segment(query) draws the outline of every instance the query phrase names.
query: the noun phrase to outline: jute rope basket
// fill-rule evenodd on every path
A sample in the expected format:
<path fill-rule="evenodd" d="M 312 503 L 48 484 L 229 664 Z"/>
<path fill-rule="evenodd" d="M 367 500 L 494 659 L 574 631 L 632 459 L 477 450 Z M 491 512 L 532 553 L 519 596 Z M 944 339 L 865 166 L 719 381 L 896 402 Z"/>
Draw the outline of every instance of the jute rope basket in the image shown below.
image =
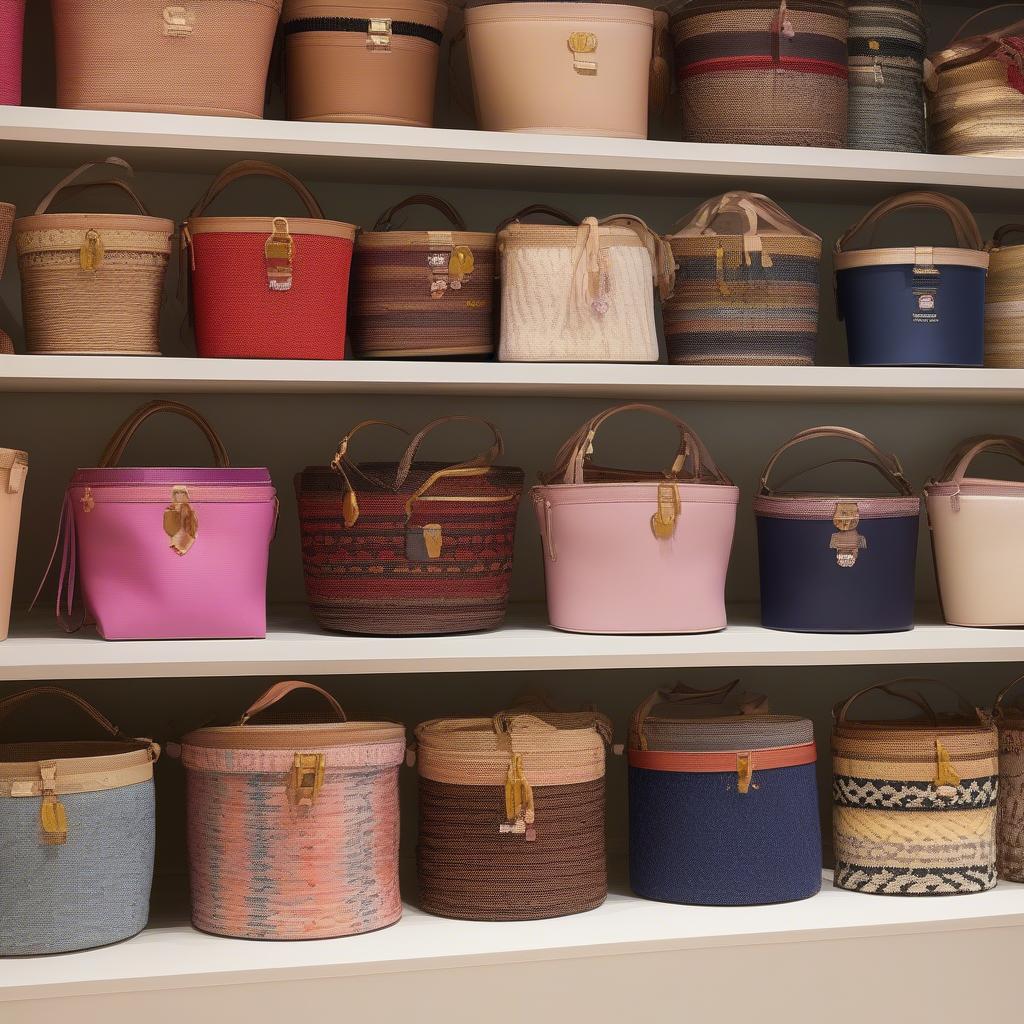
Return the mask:
<path fill-rule="evenodd" d="M 1006 242 L 1009 235 L 1024 233 L 1024 224 L 1005 224 L 996 231 L 989 246 L 990 264 L 985 293 L 985 366 L 1002 368 L 1024 368 L 1024 248 L 1023 239 L 1014 244 Z"/>

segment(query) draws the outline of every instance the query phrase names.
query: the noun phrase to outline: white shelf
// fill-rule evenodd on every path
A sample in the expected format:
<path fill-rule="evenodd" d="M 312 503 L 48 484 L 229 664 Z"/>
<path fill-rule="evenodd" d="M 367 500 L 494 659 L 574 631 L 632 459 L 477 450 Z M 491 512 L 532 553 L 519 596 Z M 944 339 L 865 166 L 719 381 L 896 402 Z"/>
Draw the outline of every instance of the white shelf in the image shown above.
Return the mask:
<path fill-rule="evenodd" d="M 237 360 L 167 357 L 91 356 L 0 355 L 0 392 L 124 392 L 142 394 L 248 393 L 421 394 L 441 395 L 605 397 L 692 400 L 763 401 L 831 401 L 854 402 L 902 401 L 955 403 L 1024 401 L 1024 369 L 700 366 L 562 363 L 527 363 L 349 360 L 324 362 L 293 360 Z"/>
<path fill-rule="evenodd" d="M 377 125 L 312 123 L 139 113 L 64 110 L 33 107 L 0 107 L 0 131 L 6 162 L 41 166 L 78 163 L 88 154 L 118 153 L 141 167 L 209 172 L 237 158 L 262 157 L 278 160 L 314 178 L 334 180 L 394 181 L 532 189 L 542 185 L 556 189 L 640 194 L 689 195 L 759 182 L 778 197 L 808 200 L 825 197 L 844 202 L 859 202 L 907 187 L 992 191 L 998 200 L 1016 202 L 1024 177 L 1024 160 L 787 147 L 707 144 Z"/>
<path fill-rule="evenodd" d="M 599 636 L 558 632 L 548 626 L 542 609 L 531 606 L 512 607 L 506 625 L 497 631 L 458 636 L 379 638 L 348 636 L 320 631 L 303 608 L 287 606 L 272 613 L 266 640 L 142 641 L 109 642 L 99 639 L 91 628 L 68 637 L 54 623 L 49 608 L 40 608 L 26 621 L 15 622 L 10 638 L 0 645 L 0 681 L 61 679 L 198 677 L 295 674 L 322 675 L 668 668 L 995 663 L 1024 661 L 1024 630 L 963 628 L 940 624 L 933 613 L 919 616 L 920 625 L 908 632 L 864 635 L 804 634 L 767 630 L 757 624 L 755 608 L 732 609 L 729 629 L 714 634 L 663 636 Z"/>
<path fill-rule="evenodd" d="M 752 987 L 758 964 L 767 964 L 772 945 L 806 942 L 804 957 L 833 943 L 858 938 L 860 955 L 879 955 L 876 943 L 905 936 L 942 938 L 948 956 L 961 943 L 978 949 L 980 929 L 991 929 L 995 943 L 1016 951 L 1024 934 L 1024 886 L 1003 882 L 986 894 L 940 898 L 873 897 L 834 889 L 826 872 L 822 893 L 810 900 L 774 906 L 743 908 L 702 908 L 661 904 L 615 893 L 595 912 L 541 922 L 479 923 L 434 918 L 408 906 L 398 925 L 375 933 L 334 940 L 298 942 L 250 942 L 213 937 L 193 930 L 186 921 L 157 922 L 137 937 L 119 945 L 62 956 L 0 962 L 0 1005 L 22 1006 L 35 1013 L 54 1012 L 62 999 L 110 996 L 135 997 L 138 1006 L 158 1006 L 161 1022 L 181 1000 L 224 985 L 235 999 L 274 998 L 275 986 L 302 982 L 304 996 L 315 997 L 318 985 L 342 978 L 356 997 L 358 977 L 375 984 L 378 998 L 395 1011 L 407 981 L 422 995 L 454 971 L 469 968 L 500 1003 L 495 983 L 514 989 L 527 964 L 588 966 L 595 991 L 604 989 L 603 968 L 615 971 L 615 958 L 642 954 L 651 966 L 675 965 L 677 972 L 701 963 L 698 950 L 718 950 L 718 963 L 744 964 L 742 975 Z M 448 981 L 452 1000 L 472 1002 L 470 992 Z M 207 1009 L 197 1020 L 215 1020 L 210 1001 L 194 1004 Z M 439 1013 L 421 1018 L 429 1021 L 470 1019 Z M 941 987 L 952 996 L 957 985 L 951 976 Z M 674 971 L 659 983 L 670 987 L 680 979 Z M 645 1005 L 652 1005 L 658 994 L 653 989 L 644 993 Z M 500 1005 L 486 1019 L 506 1021 Z M 384 1012 L 375 1019 L 388 1022 L 402 1018 Z"/>

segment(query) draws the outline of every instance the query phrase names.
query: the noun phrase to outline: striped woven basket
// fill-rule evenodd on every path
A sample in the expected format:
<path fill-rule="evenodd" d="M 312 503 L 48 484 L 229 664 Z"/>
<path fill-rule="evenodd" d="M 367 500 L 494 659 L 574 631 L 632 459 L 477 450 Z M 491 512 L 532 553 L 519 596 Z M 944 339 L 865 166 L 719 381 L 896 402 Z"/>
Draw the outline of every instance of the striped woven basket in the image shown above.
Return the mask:
<path fill-rule="evenodd" d="M 1016 679 L 999 693 L 993 708 L 999 735 L 999 792 L 997 838 L 997 860 L 999 877 L 1013 882 L 1024 882 L 1024 700 L 1020 697 L 1011 705 L 1007 700 L 1010 692 L 1023 680 L 1023 676 Z"/>
<path fill-rule="evenodd" d="M 663 320 L 669 360 L 673 364 L 738 365 L 808 365 L 813 364 L 818 322 L 821 239 L 765 196 L 747 192 L 730 192 L 707 201 L 680 221 L 667 239 L 678 265 L 674 295 L 663 306 Z"/>
<path fill-rule="evenodd" d="M 1018 21 L 995 31 L 962 39 L 961 35 L 974 20 L 1004 4 L 974 14 L 965 21 L 947 48 L 931 55 L 926 72 L 930 142 L 933 152 L 954 155 L 982 155 L 1016 157 L 1024 156 L 1024 21 Z"/>
<path fill-rule="evenodd" d="M 536 920 L 592 910 L 603 904 L 607 894 L 605 847 L 605 747 L 611 737 L 611 721 L 597 712 L 565 713 L 524 705 L 488 718 L 433 720 L 416 728 L 419 781 L 419 832 L 417 859 L 421 907 L 430 913 L 453 918 L 488 921 Z"/>
<path fill-rule="evenodd" d="M 848 146 L 853 149 L 916 152 L 926 152 L 926 141 L 923 80 L 926 51 L 926 29 L 919 0 L 852 0 L 849 5 L 849 85 Z"/>
<path fill-rule="evenodd" d="M 159 354 L 159 316 L 174 227 L 171 220 L 152 217 L 124 179 L 111 178 L 80 185 L 73 184 L 82 174 L 99 164 L 85 164 L 60 181 L 42 200 L 32 216 L 19 218 L 14 225 L 22 287 L 23 313 L 28 352 L 36 354 L 107 354 L 136 355 Z M 74 194 L 97 187 L 116 188 L 127 194 L 139 211 L 133 214 L 85 213 L 59 214 L 46 212 L 60 193 Z M 111 156 L 104 163 L 132 171 L 127 162 Z"/>
<path fill-rule="evenodd" d="M 835 878 L 837 887 L 871 894 L 921 896 L 962 894 L 986 891 L 996 884 L 996 811 L 999 786 L 997 731 L 987 716 L 961 699 L 957 714 L 937 714 L 915 686 L 933 680 L 899 680 L 910 687 L 876 683 L 836 705 L 832 733 Z M 854 702 L 874 690 L 908 701 L 923 712 L 925 717 L 907 720 L 852 721 L 847 717 Z"/>
<path fill-rule="evenodd" d="M 996 231 L 989 246 L 990 262 L 985 291 L 985 320 L 984 361 L 986 366 L 1002 368 L 1024 368 L 1024 238 L 1013 243 L 1006 242 L 1010 235 L 1024 235 L 1024 224 L 1005 224 Z"/>
<path fill-rule="evenodd" d="M 672 18 L 677 77 L 682 111 L 682 135 L 683 141 L 844 147 L 847 140 L 847 13 L 845 0 L 689 0 Z"/>
<path fill-rule="evenodd" d="M 357 237 L 353 276 L 352 314 L 349 326 L 354 353 L 362 358 L 492 355 L 494 350 L 493 306 L 495 265 L 495 234 L 483 232 L 468 232 L 459 211 L 443 200 L 431 195 L 414 195 L 383 212 L 371 232 L 361 232 Z M 396 213 L 411 206 L 430 206 L 444 214 L 454 230 L 390 230 Z"/>
<path fill-rule="evenodd" d="M 398 425 L 374 419 L 356 424 L 341 441 L 330 466 L 309 467 L 296 477 L 306 590 L 313 616 L 324 629 L 376 635 L 448 634 L 495 628 L 503 621 L 508 600 L 518 507 L 524 480 L 522 469 L 494 465 L 504 446 L 496 427 L 475 417 L 449 416 L 430 422 L 413 437 L 399 462 L 356 464 L 348 451 L 355 435 L 368 426 L 384 426 L 407 434 Z M 415 462 L 421 443 L 435 428 L 450 422 L 483 424 L 493 435 L 492 447 L 470 460 L 455 463 Z"/>
<path fill-rule="evenodd" d="M 155 804 L 153 768 L 161 749 L 149 740 L 128 738 L 89 703 L 70 691 L 44 685 L 0 699 L 0 719 L 38 698 L 56 698 L 79 707 L 107 734 L 103 740 L 20 742 L 0 745 L 0 956 L 58 953 L 101 946 L 131 937 L 146 927 L 153 873 L 155 838 Z M 40 715 L 37 721 L 47 723 L 50 718 Z"/>
<path fill-rule="evenodd" d="M 308 939 L 346 936 L 383 928 L 399 920 L 402 909 L 398 880 L 399 832 L 398 772 L 405 753 L 405 728 L 390 722 L 348 722 L 338 702 L 323 689 L 307 682 L 287 681 L 272 685 L 232 726 L 200 728 L 183 738 L 181 754 L 187 777 L 188 845 L 194 926 L 214 934 L 253 939 Z M 296 690 L 312 690 L 330 705 L 327 713 L 264 716 L 265 722 L 251 722 Z"/>

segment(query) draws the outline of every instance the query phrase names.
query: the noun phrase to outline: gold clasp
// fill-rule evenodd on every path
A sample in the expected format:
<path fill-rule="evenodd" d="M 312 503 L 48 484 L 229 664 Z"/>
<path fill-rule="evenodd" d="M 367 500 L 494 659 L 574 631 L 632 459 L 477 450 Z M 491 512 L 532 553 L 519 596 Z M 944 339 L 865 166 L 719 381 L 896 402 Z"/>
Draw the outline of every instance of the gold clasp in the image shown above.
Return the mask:
<path fill-rule="evenodd" d="M 752 756 L 750 752 L 737 753 L 737 789 L 739 793 L 744 794 L 748 793 L 751 784 L 752 774 Z"/>
<path fill-rule="evenodd" d="M 392 36 L 392 19 L 388 18 L 377 19 L 369 18 L 367 48 L 373 51 L 390 51 Z"/>
<path fill-rule="evenodd" d="M 80 264 L 82 269 L 87 272 L 94 272 L 102 265 L 105 253 L 104 245 L 100 234 L 94 229 L 89 229 L 80 250 Z"/>
<path fill-rule="evenodd" d="M 88 513 L 92 511 L 95 506 L 95 500 L 90 487 L 86 487 L 80 500 L 83 512 Z"/>
<path fill-rule="evenodd" d="M 325 771 L 325 755 L 321 753 L 295 753 L 288 786 L 292 804 L 303 807 L 312 807 L 323 784 Z"/>
<path fill-rule="evenodd" d="M 859 508 L 855 502 L 837 502 L 834 513 L 833 520 L 834 525 L 841 531 L 846 531 L 857 528 L 859 522 Z"/>
<path fill-rule="evenodd" d="M 598 42 L 596 34 L 589 32 L 578 31 L 570 34 L 567 41 L 568 47 L 573 55 L 573 66 L 575 71 L 580 74 L 597 75 L 597 62 L 593 60 L 585 60 L 580 57 L 584 54 L 592 54 L 597 50 Z"/>
<path fill-rule="evenodd" d="M 42 799 L 40 810 L 40 823 L 43 843 L 47 845 L 62 845 L 66 843 L 68 835 L 66 809 L 58 799 L 56 789 L 56 776 L 57 764 L 54 760 L 40 763 Z"/>
<path fill-rule="evenodd" d="M 164 510 L 163 529 L 171 541 L 170 546 L 178 555 L 183 556 L 190 550 L 196 539 L 198 531 L 198 517 L 191 505 L 189 493 L 185 486 L 175 484 L 171 493 L 171 504 Z"/>
<path fill-rule="evenodd" d="M 672 481 L 658 484 L 658 507 L 656 512 L 651 518 L 651 527 L 655 537 L 659 539 L 669 539 L 674 535 L 676 524 L 681 508 L 677 485 Z"/>
<path fill-rule="evenodd" d="M 457 245 L 452 250 L 448 265 L 448 283 L 450 288 L 454 290 L 461 289 L 464 280 L 472 274 L 475 267 L 475 256 L 468 245 Z"/>
<path fill-rule="evenodd" d="M 833 534 L 830 540 L 830 550 L 836 551 L 836 562 L 839 567 L 848 568 L 855 565 L 860 551 L 866 549 L 867 541 L 856 529 L 860 522 L 859 509 L 855 502 L 837 502 L 833 517 L 833 523 L 840 532 Z"/>
<path fill-rule="evenodd" d="M 294 244 L 286 217 L 278 217 L 273 219 L 273 231 L 265 244 L 265 258 L 269 289 L 273 291 L 287 291 L 291 289 L 293 281 L 293 266 Z"/>

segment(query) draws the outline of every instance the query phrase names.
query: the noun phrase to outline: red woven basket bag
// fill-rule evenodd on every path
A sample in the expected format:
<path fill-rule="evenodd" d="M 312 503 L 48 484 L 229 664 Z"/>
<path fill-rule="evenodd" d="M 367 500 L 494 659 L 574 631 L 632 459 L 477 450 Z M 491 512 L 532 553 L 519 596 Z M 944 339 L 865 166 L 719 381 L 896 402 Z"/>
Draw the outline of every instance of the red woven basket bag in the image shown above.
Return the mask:
<path fill-rule="evenodd" d="M 341 441 L 330 466 L 307 468 L 296 477 L 306 591 L 313 615 L 325 629 L 376 635 L 448 634 L 496 628 L 504 618 L 509 593 L 517 514 L 524 478 L 522 469 L 492 464 L 503 454 L 503 442 L 495 426 L 476 417 L 450 416 L 431 421 L 413 437 L 399 462 L 355 464 L 348 453 L 353 437 L 367 426 L 384 426 L 406 433 L 404 429 L 388 421 L 368 420 L 355 425 Z M 457 464 L 414 461 L 422 441 L 437 427 L 451 422 L 484 424 L 493 434 L 493 444 L 477 457 Z"/>
<path fill-rule="evenodd" d="M 277 166 L 257 161 L 241 161 L 224 170 L 190 214 L 182 228 L 181 251 L 184 263 L 180 280 L 189 279 L 198 355 L 206 357 L 329 360 L 344 359 L 349 276 L 356 229 L 355 225 L 326 219 L 316 199 L 298 179 Z M 308 216 L 203 217 L 208 206 L 230 183 L 247 176 L 267 176 L 288 183 L 302 200 Z"/>

